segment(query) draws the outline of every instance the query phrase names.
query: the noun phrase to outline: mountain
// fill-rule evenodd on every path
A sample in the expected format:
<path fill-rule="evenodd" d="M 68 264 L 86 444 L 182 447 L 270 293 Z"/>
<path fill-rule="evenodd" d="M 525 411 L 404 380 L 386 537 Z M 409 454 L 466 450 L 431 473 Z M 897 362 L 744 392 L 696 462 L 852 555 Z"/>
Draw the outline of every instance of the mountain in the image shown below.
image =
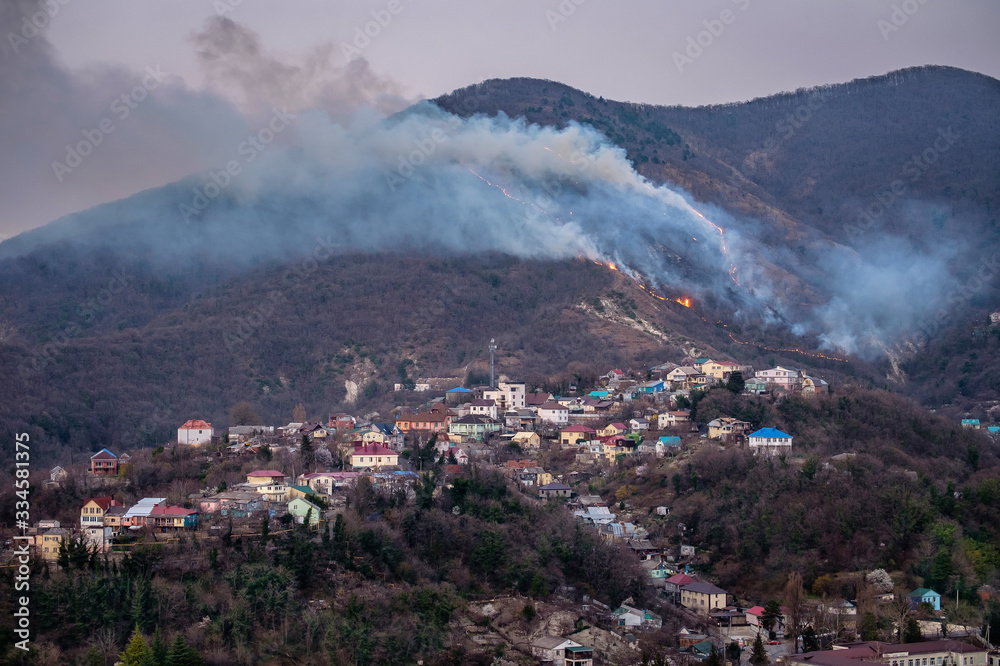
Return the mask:
<path fill-rule="evenodd" d="M 316 419 L 334 408 L 390 410 L 401 363 L 414 362 L 410 376 L 482 373 L 488 340 L 497 337 L 503 372 L 555 388 L 619 364 L 639 369 L 695 351 L 766 364 L 782 362 L 811 368 L 832 380 L 851 378 L 880 386 L 888 375 L 907 391 L 906 373 L 925 374 L 955 351 L 941 342 L 976 335 L 976 345 L 993 345 L 984 316 L 996 299 L 996 278 L 982 269 L 1000 246 L 995 215 L 1000 141 L 994 109 L 1000 101 L 1000 82 L 951 68 L 917 68 L 879 77 L 724 106 L 681 108 L 613 102 L 552 82 L 527 79 L 488 81 L 415 106 L 377 126 L 331 135 L 316 117 L 298 127 L 300 144 L 274 148 L 193 214 L 185 210 L 214 177 L 207 173 L 79 213 L 0 244 L 0 364 L 5 378 L 0 418 L 8 429 L 27 427 L 56 452 L 164 440 L 178 423 L 195 416 L 224 424 L 229 405 L 250 399 L 268 421 L 285 420 L 300 401 Z M 921 395 L 939 402 L 990 395 L 995 356 L 986 346 L 970 380 Z M 886 210 L 871 223 L 856 213 L 882 192 Z M 848 363 L 828 359 L 840 345 L 859 351 Z M 932 341 L 929 353 L 911 345 L 922 330 Z M 934 316 L 946 304 L 944 325 Z"/>

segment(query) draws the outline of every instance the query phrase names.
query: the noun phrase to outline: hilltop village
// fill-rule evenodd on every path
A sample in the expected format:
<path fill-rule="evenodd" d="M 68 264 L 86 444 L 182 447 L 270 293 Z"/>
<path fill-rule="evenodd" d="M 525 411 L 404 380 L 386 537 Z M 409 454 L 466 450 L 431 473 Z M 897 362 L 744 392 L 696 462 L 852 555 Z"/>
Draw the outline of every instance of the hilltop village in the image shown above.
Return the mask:
<path fill-rule="evenodd" d="M 611 368 L 593 387 L 571 386 L 567 396 L 529 389 L 525 383 L 502 378 L 492 386 L 463 386 L 459 378 L 421 378 L 395 387 L 408 404 L 384 418 L 336 412 L 310 421 L 300 405 L 289 424 L 264 425 L 246 402 L 234 407 L 226 430 L 194 417 L 179 425 L 175 441 L 152 450 L 125 452 L 101 448 L 85 467 L 55 467 L 37 480 L 51 513 L 24 531 L 44 572 L 131 565 L 136 553 L 152 547 L 167 561 L 192 547 L 209 549 L 213 568 L 220 548 L 245 542 L 259 544 L 263 553 L 279 539 L 301 539 L 320 550 L 345 539 L 339 573 L 373 581 L 400 574 L 381 546 L 352 547 L 344 536 L 354 522 L 375 524 L 404 507 L 448 509 L 459 520 L 466 514 L 501 524 L 523 506 L 552 507 L 614 556 L 589 575 L 609 580 L 636 576 L 617 588 L 563 583 L 542 594 L 544 576 L 513 587 L 494 582 L 488 602 L 471 595 L 460 618 L 449 611 L 448 620 L 469 649 L 517 663 L 565 664 L 634 663 L 657 654 L 675 664 L 690 661 L 770 663 L 787 660 L 846 666 L 848 660 L 907 666 L 998 666 L 985 642 L 959 642 L 954 637 L 980 637 L 979 628 L 945 617 L 937 590 L 905 586 L 906 579 L 877 568 L 849 584 L 828 575 L 806 584 L 798 571 L 774 572 L 783 582 L 781 594 L 762 594 L 759 586 L 722 587 L 708 556 L 689 537 L 689 526 L 674 517 L 672 497 L 681 497 L 693 454 L 700 451 L 746 451 L 766 465 L 789 465 L 815 475 L 816 457 L 801 455 L 792 436 L 745 405 L 828 398 L 834 390 L 822 379 L 785 365 L 758 371 L 737 362 L 690 358 L 637 372 Z M 212 612 L 206 609 L 202 630 L 186 637 L 205 654 L 228 639 L 211 632 Z M 732 414 L 704 408 L 710 395 L 742 400 Z M 640 491 L 655 472 L 661 474 L 658 495 Z M 854 454 L 846 453 L 823 464 L 849 463 Z M 165 461 L 179 472 L 169 477 L 161 471 Z M 477 492 L 485 505 L 468 504 Z"/>

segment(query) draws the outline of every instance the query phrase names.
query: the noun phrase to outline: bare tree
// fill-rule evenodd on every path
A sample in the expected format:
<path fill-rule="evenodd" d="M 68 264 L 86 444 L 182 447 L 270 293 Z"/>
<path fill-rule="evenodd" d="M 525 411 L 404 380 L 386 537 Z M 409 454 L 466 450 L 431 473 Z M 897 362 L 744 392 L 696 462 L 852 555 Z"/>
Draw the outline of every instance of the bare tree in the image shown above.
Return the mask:
<path fill-rule="evenodd" d="M 896 626 L 897 634 L 897 642 L 902 642 L 903 631 L 905 630 L 906 621 L 912 610 L 912 605 L 905 588 L 900 587 L 896 587 L 892 602 L 889 606 L 893 621 Z"/>
<path fill-rule="evenodd" d="M 801 574 L 793 572 L 789 577 L 784 590 L 784 600 L 786 608 L 786 623 L 787 631 L 791 636 L 793 644 L 793 653 L 798 653 L 798 637 L 801 632 L 804 607 L 805 593 Z"/>

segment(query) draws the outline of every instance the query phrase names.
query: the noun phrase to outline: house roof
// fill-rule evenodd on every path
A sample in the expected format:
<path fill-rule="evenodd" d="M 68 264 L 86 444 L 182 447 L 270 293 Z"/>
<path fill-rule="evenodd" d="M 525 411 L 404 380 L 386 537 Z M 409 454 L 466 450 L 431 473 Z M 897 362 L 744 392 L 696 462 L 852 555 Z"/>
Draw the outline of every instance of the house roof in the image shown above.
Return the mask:
<path fill-rule="evenodd" d="M 553 411 L 559 410 L 562 411 L 568 411 L 567 407 L 557 402 L 548 402 L 538 407 L 540 410 Z"/>
<path fill-rule="evenodd" d="M 100 451 L 93 455 L 90 459 L 93 460 L 113 460 L 117 459 L 117 456 L 107 449 L 103 447 Z"/>
<path fill-rule="evenodd" d="M 547 635 L 539 638 L 532 642 L 530 646 L 548 650 L 552 650 L 561 646 L 570 647 L 583 647 L 569 639 L 558 636 Z"/>
<path fill-rule="evenodd" d="M 469 414 L 451 422 L 454 425 L 468 425 L 485 424 L 498 423 L 493 418 L 483 415 L 475 415 Z"/>
<path fill-rule="evenodd" d="M 85 500 L 84 505 L 88 503 L 93 502 L 97 504 L 103 511 L 107 511 L 115 500 L 109 496 L 102 496 L 100 497 L 96 497 Z"/>
<path fill-rule="evenodd" d="M 446 391 L 446 393 L 471 393 L 473 392 L 469 389 L 460 386 Z"/>
<path fill-rule="evenodd" d="M 791 436 L 775 428 L 763 428 L 751 434 L 750 437 L 765 438 L 771 439 L 775 438 L 780 439 L 792 439 Z"/>
<path fill-rule="evenodd" d="M 561 431 L 563 433 L 569 432 L 572 433 L 583 433 L 592 434 L 596 431 L 584 425 L 571 425 Z"/>
<path fill-rule="evenodd" d="M 611 427 L 613 427 L 617 429 L 627 429 L 627 425 L 621 422 L 614 422 L 607 425 L 606 428 Z"/>
<path fill-rule="evenodd" d="M 696 581 L 691 577 L 684 573 L 679 573 L 666 579 L 666 582 L 680 586 L 687 585 Z"/>
<path fill-rule="evenodd" d="M 179 429 L 212 429 L 211 424 L 203 420 L 197 419 L 193 419 L 185 422 Z"/>
<path fill-rule="evenodd" d="M 534 437 L 538 437 L 537 433 L 532 432 L 528 431 L 519 431 L 513 435 L 512 440 L 521 441 L 533 438 Z"/>
<path fill-rule="evenodd" d="M 762 616 L 765 612 L 764 608 L 760 606 L 755 606 L 746 610 L 746 615 L 753 615 L 758 617 Z"/>
<path fill-rule="evenodd" d="M 913 591 L 906 596 L 913 598 L 929 596 L 935 596 L 940 597 L 940 594 L 931 589 L 925 588 L 918 588 Z"/>
<path fill-rule="evenodd" d="M 539 487 L 539 490 L 571 490 L 570 486 L 560 483 L 549 483 Z"/>
<path fill-rule="evenodd" d="M 379 444 L 371 444 L 367 445 L 354 447 L 353 455 L 369 455 L 392 456 L 397 456 L 398 454 L 391 449 Z"/>
<path fill-rule="evenodd" d="M 726 591 L 710 583 L 704 582 L 695 582 L 682 586 L 682 589 L 690 592 L 706 594 L 727 594 Z"/>
<path fill-rule="evenodd" d="M 196 514 L 196 511 L 179 506 L 174 506 L 158 505 L 153 507 L 149 514 L 155 516 L 184 516 Z"/>
<path fill-rule="evenodd" d="M 251 472 L 247 473 L 247 477 L 284 477 L 285 475 L 281 472 L 277 470 L 258 470 Z"/>

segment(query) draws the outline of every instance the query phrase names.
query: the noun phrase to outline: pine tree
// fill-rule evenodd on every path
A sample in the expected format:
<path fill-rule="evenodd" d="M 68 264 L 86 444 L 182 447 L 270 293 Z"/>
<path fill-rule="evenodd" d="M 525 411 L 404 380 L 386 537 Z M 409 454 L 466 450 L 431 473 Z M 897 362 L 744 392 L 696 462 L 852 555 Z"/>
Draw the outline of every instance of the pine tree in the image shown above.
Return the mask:
<path fill-rule="evenodd" d="M 706 661 L 706 666 L 724 666 L 722 654 L 718 651 L 714 645 L 712 645 L 711 649 Z"/>
<path fill-rule="evenodd" d="M 264 512 L 261 523 L 261 541 L 262 545 L 266 546 L 268 540 L 269 534 L 269 516 L 267 512 Z"/>
<path fill-rule="evenodd" d="M 300 446 L 300 456 L 302 460 L 304 471 L 308 472 L 315 466 L 315 451 L 308 435 L 303 435 Z"/>
<path fill-rule="evenodd" d="M 768 666 L 769 662 L 769 658 L 760 634 L 759 632 L 756 636 L 749 661 L 752 666 Z"/>
<path fill-rule="evenodd" d="M 158 624 L 154 633 L 153 643 L 151 649 L 153 660 L 156 666 L 166 666 L 166 660 L 168 651 L 168 647 L 163 636 L 160 626 Z"/>
<path fill-rule="evenodd" d="M 182 634 L 178 633 L 175 637 L 166 656 L 165 666 L 201 666 L 205 663 L 198 652 L 186 642 Z"/>
<path fill-rule="evenodd" d="M 151 650 L 145 640 L 138 625 L 136 625 L 130 641 L 125 650 L 119 657 L 122 666 L 154 666 L 153 655 Z"/>

